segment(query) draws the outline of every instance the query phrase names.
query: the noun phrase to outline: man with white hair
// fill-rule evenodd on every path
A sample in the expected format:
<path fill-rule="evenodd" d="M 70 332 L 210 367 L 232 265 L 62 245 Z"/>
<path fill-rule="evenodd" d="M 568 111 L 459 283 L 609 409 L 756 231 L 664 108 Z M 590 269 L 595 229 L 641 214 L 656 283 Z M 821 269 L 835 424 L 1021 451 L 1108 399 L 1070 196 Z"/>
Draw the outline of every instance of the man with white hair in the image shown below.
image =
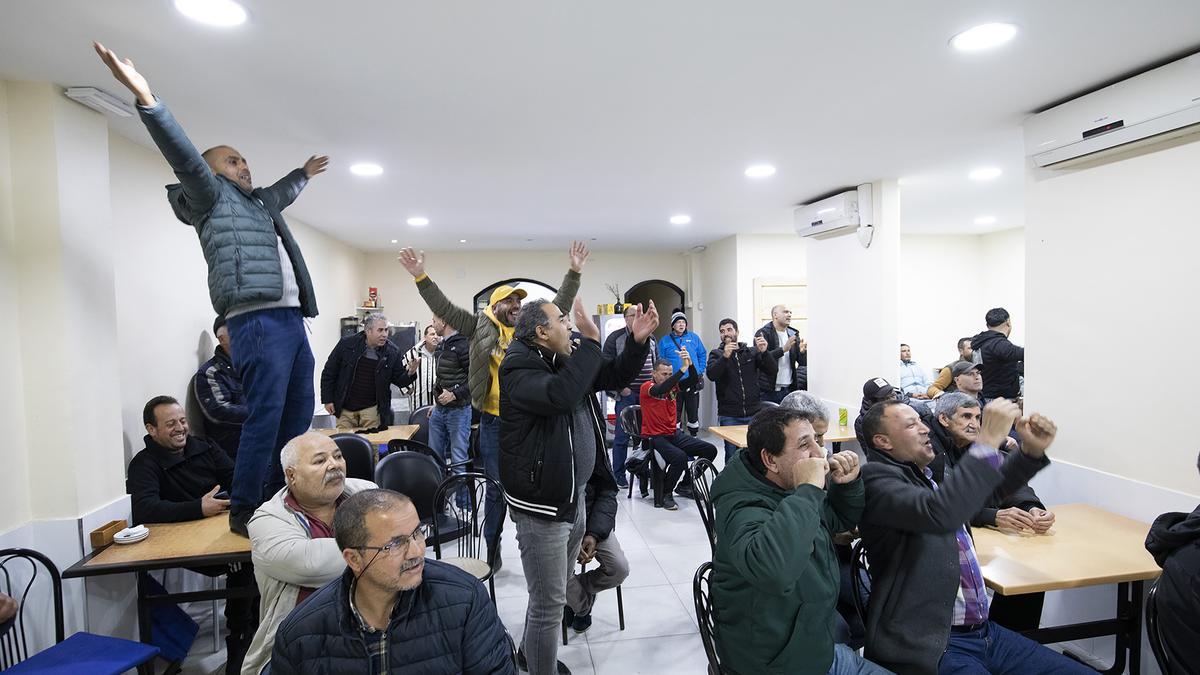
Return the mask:
<path fill-rule="evenodd" d="M 321 400 L 328 412 L 337 417 L 337 428 L 344 431 L 391 426 L 393 419 L 390 384 L 404 388 L 416 380 L 421 361 L 413 360 L 405 364 L 397 347 L 389 341 L 388 319 L 381 313 L 371 313 L 364 319 L 363 331 L 341 339 L 331 352 L 322 371 L 320 382 Z"/>
<path fill-rule="evenodd" d="M 352 494 L 377 487 L 369 481 L 345 477 L 345 463 L 336 444 L 327 436 L 310 432 L 294 438 L 283 447 L 280 460 L 285 476 L 286 486 L 257 509 L 248 525 L 255 573 L 261 595 L 260 622 L 246 655 L 242 670 L 243 675 L 258 675 L 270 658 L 277 628 L 286 616 L 316 589 L 339 577 L 346 567 L 341 551 L 333 537 L 332 523 L 337 506 Z"/>
<path fill-rule="evenodd" d="M 795 391 L 786 395 L 780 403 L 780 407 L 796 410 L 811 415 L 813 419 L 811 423 L 814 431 L 816 444 L 824 448 L 824 435 L 828 431 L 830 413 L 829 409 L 820 398 L 806 391 Z"/>

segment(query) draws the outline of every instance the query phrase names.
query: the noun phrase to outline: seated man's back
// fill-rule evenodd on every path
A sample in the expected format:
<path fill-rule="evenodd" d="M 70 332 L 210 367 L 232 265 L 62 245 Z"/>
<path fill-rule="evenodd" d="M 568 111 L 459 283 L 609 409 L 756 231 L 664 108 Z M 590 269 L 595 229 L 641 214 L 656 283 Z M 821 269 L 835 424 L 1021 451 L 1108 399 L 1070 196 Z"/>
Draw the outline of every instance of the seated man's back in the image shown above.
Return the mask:
<path fill-rule="evenodd" d="M 1164 570 L 1157 584 L 1156 599 L 1161 634 L 1169 654 L 1177 664 L 1173 666 L 1178 672 L 1189 673 L 1200 672 L 1200 625 L 1197 621 L 1197 610 L 1200 606 L 1200 506 L 1190 513 L 1166 513 L 1155 519 L 1146 541 L 1146 547 Z"/>

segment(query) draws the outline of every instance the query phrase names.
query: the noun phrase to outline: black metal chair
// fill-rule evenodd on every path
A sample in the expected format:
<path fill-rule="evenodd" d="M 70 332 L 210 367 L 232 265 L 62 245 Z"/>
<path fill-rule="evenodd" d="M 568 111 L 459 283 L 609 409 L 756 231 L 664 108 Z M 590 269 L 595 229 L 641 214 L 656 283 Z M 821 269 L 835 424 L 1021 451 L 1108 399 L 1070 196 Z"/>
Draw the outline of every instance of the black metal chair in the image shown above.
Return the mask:
<path fill-rule="evenodd" d="M 427 405 L 416 409 L 410 413 L 408 424 L 415 424 L 420 426 L 411 439 L 423 443 L 428 444 L 429 440 L 429 417 L 433 409 L 433 405 Z"/>
<path fill-rule="evenodd" d="M 388 444 L 388 453 L 403 451 L 417 452 L 431 457 L 441 465 L 445 466 L 446 474 L 459 473 L 464 469 L 469 471 L 473 469 L 473 463 L 471 459 L 456 462 L 445 460 L 433 449 L 425 443 L 411 439 L 391 439 Z"/>
<path fill-rule="evenodd" d="M 708 675 L 722 675 L 723 672 L 715 646 L 715 625 L 713 620 L 710 593 L 711 582 L 710 578 L 713 565 L 711 561 L 702 564 L 696 571 L 693 581 L 693 596 L 696 615 L 704 650 L 709 663 Z"/>
<path fill-rule="evenodd" d="M 1148 641 L 1159 669 L 1163 675 L 1172 675 L 1177 671 L 1174 667 L 1175 661 L 1170 654 L 1169 646 L 1163 638 L 1158 618 L 1157 597 L 1158 584 L 1161 580 L 1161 576 L 1151 587 L 1146 597 L 1145 608 L 1145 620 Z"/>
<path fill-rule="evenodd" d="M 0 638 L 0 670 L 6 670 L 22 663 L 21 672 L 37 672 L 54 669 L 63 672 L 64 664 L 71 664 L 71 671 L 82 673 L 122 673 L 136 667 L 139 673 L 153 673 L 153 661 L 160 651 L 157 646 L 84 632 L 78 632 L 65 639 L 62 579 L 59 570 L 49 558 L 34 550 L 19 548 L 0 549 L 0 578 L 3 592 L 19 601 L 19 607 L 11 629 Z M 25 630 L 26 626 L 24 615 L 30 592 L 39 575 L 38 564 L 46 570 L 51 585 L 56 644 L 39 652 L 31 654 Z M 28 565 L 28 578 L 24 582 L 25 574 L 17 574 L 16 565 Z M 34 610 L 34 616 L 45 616 L 44 606 Z"/>
<path fill-rule="evenodd" d="M 499 549 L 499 532 L 495 536 L 495 541 L 488 542 L 483 539 L 483 520 L 480 507 L 485 504 L 485 494 L 489 485 L 503 495 L 503 489 L 499 482 L 478 471 L 448 475 L 439 485 L 434 496 L 435 512 L 449 516 L 450 520 L 434 519 L 432 534 L 435 556 L 439 560 L 443 559 L 441 527 L 447 524 L 459 523 L 460 536 L 456 537 L 458 555 L 445 561 L 473 575 L 482 582 L 487 582 L 493 602 L 495 602 L 494 577 L 496 566 L 495 557 Z M 507 513 L 507 502 L 502 499 L 499 503 L 501 522 Z"/>
<path fill-rule="evenodd" d="M 665 472 L 661 456 L 651 447 L 649 439 L 641 434 L 641 425 L 642 421 L 641 406 L 636 404 L 625 407 L 622 411 L 619 422 L 627 435 L 631 446 L 637 448 L 644 448 L 647 453 L 646 460 L 633 468 L 627 463 L 626 469 L 629 474 L 628 481 L 629 485 L 627 498 L 632 498 L 635 478 L 641 481 L 643 485 L 649 483 L 654 496 L 654 502 L 656 506 L 662 506 L 662 482 Z"/>
<path fill-rule="evenodd" d="M 373 480 L 378 452 L 366 437 L 352 433 L 338 433 L 331 436 L 341 452 L 346 465 L 346 477 L 368 480 Z"/>
<path fill-rule="evenodd" d="M 692 485 L 698 510 L 706 530 L 713 555 L 715 556 L 716 537 L 715 530 L 715 513 L 710 496 L 711 481 L 717 474 L 717 470 L 710 460 L 701 457 L 696 459 L 691 466 Z"/>
<path fill-rule="evenodd" d="M 867 619 L 868 604 L 871 588 L 869 565 L 863 540 L 859 539 L 853 545 L 851 550 L 850 571 L 854 605 L 860 619 L 865 627 Z"/>
<path fill-rule="evenodd" d="M 437 509 L 435 505 L 437 492 L 445 476 L 443 468 L 434 457 L 416 452 L 399 451 L 389 454 L 380 461 L 375 471 L 375 482 L 379 487 L 396 491 L 410 498 L 417 510 L 420 520 L 431 527 L 430 539 L 433 546 L 453 540 L 468 531 L 467 524 Z"/>
<path fill-rule="evenodd" d="M 623 602 L 623 597 L 621 585 L 615 587 L 618 611 L 619 630 L 625 630 L 625 624 Z M 568 643 L 568 635 L 566 622 L 562 623 L 562 643 L 565 647 Z M 587 563 L 581 563 L 580 574 L 586 572 Z"/>

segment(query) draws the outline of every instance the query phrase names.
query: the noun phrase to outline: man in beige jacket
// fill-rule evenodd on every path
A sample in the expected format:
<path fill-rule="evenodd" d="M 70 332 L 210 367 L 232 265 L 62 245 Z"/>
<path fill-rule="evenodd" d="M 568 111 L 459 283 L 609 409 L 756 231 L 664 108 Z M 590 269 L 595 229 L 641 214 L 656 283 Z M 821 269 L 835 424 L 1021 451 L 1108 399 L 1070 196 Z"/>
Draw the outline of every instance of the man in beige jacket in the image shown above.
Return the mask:
<path fill-rule="evenodd" d="M 248 523 L 255 574 L 261 597 L 259 625 L 246 655 L 242 670 L 242 675 L 258 675 L 270 658 L 277 628 L 293 609 L 316 589 L 339 577 L 347 566 L 333 537 L 332 524 L 336 507 L 351 494 L 377 487 L 369 481 L 345 477 L 345 463 L 334 441 L 326 436 L 310 432 L 292 439 L 280 451 L 286 486 L 258 508 Z"/>

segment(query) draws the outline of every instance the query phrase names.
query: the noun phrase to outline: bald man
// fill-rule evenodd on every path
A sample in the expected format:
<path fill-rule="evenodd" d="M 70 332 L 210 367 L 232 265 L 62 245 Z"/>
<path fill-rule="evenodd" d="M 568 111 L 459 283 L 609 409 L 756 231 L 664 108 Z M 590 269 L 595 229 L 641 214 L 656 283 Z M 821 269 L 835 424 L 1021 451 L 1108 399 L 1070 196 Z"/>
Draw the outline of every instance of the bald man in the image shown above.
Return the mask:
<path fill-rule="evenodd" d="M 233 363 L 243 383 L 248 414 L 242 429 L 231 492 L 230 530 L 247 537 L 246 524 L 257 507 L 284 484 L 278 458 L 283 441 L 303 433 L 311 423 L 314 406 L 313 376 L 314 362 L 303 319 L 318 315 L 313 285 L 300 249 L 281 214 L 298 196 L 309 180 L 326 169 L 329 158 L 315 156 L 271 186 L 254 189 L 247 161 L 235 148 L 220 144 L 200 154 L 165 105 L 153 95 L 151 88 L 129 59 L 120 59 L 113 51 L 96 42 L 93 47 L 115 78 L 135 95 L 140 118 L 180 182 L 167 187 L 167 197 L 178 219 L 196 229 L 207 262 L 210 299 L 217 314 L 225 316 L 233 350 Z"/>
<path fill-rule="evenodd" d="M 249 524 L 249 529 L 255 573 L 261 596 L 260 623 L 247 652 L 241 671 L 244 675 L 257 675 L 269 659 L 277 628 L 286 616 L 316 589 L 339 577 L 347 566 L 333 536 L 332 525 L 336 507 L 351 495 L 377 486 L 369 481 L 345 477 L 345 463 L 337 446 L 331 438 L 317 433 L 307 433 L 290 440 L 281 451 L 281 461 L 287 485 L 257 509 Z"/>

